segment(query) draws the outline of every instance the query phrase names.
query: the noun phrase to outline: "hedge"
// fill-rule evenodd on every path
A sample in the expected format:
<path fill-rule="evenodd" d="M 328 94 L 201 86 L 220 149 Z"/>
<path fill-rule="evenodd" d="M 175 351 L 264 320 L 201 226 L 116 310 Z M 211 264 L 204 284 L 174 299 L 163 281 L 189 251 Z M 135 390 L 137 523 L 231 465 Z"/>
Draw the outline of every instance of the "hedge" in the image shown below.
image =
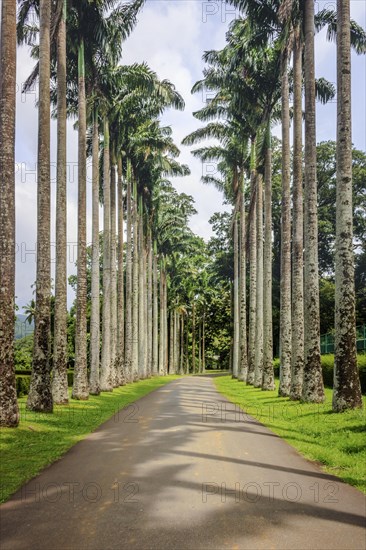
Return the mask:
<path fill-rule="evenodd" d="M 16 383 L 17 397 L 21 397 L 29 393 L 30 386 L 31 372 L 29 371 L 20 371 L 16 370 Z M 70 388 L 73 384 L 73 371 L 68 371 L 67 375 L 68 379 L 68 385 Z"/>
<path fill-rule="evenodd" d="M 321 357 L 323 378 L 325 387 L 333 388 L 333 378 L 334 358 L 334 354 L 321 355 Z M 357 360 L 358 366 L 362 393 L 366 393 L 366 354 L 357 354 Z M 274 368 L 275 376 L 279 377 L 280 360 L 276 358 L 273 363 L 274 363 Z"/>

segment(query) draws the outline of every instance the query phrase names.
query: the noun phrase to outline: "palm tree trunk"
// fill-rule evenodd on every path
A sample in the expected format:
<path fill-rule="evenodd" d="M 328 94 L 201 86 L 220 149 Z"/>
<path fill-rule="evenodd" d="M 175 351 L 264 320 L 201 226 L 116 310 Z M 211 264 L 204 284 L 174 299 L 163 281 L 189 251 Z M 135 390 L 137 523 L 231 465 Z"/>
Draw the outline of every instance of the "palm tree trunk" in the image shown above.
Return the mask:
<path fill-rule="evenodd" d="M 195 312 L 196 307 L 194 302 L 193 301 L 192 310 L 192 374 L 195 374 L 196 370 L 196 318 L 195 320 L 196 314 L 195 316 L 196 310 Z"/>
<path fill-rule="evenodd" d="M 56 255 L 55 288 L 54 337 L 52 394 L 54 403 L 61 404 L 68 404 L 67 355 L 67 201 L 66 196 L 67 192 L 66 181 L 66 110 L 66 1 L 64 0 L 63 10 L 58 29 L 57 44 L 57 193 L 56 202 L 57 206 L 56 213 Z"/>
<path fill-rule="evenodd" d="M 52 412 L 53 406 L 50 372 L 50 305 L 51 283 L 50 240 L 50 91 L 50 40 L 51 6 L 48 0 L 40 0 L 40 33 L 39 56 L 39 97 L 38 138 L 37 211 L 37 249 L 36 302 L 32 373 L 29 393 L 27 401 L 27 409 L 36 411 Z"/>
<path fill-rule="evenodd" d="M 350 43 L 350 0 L 338 1 L 337 7 L 337 147 L 336 249 L 335 294 L 335 354 L 334 377 L 333 410 L 337 412 L 362 407 L 362 398 L 357 363 L 354 273 L 353 234 L 352 185 L 352 142 L 351 119 L 351 66 Z"/>
<path fill-rule="evenodd" d="M 139 363 L 138 361 L 139 369 L 139 378 L 142 379 L 146 378 L 145 367 L 145 297 L 144 299 L 145 289 L 144 278 L 145 274 L 143 258 L 144 254 L 143 220 L 142 201 L 142 197 L 140 197 L 138 219 L 139 217 L 138 230 L 138 256 L 139 260 L 138 277 L 138 346 Z"/>
<path fill-rule="evenodd" d="M 152 327 L 153 333 L 152 356 L 152 375 L 155 376 L 159 374 L 159 314 L 158 291 L 158 273 L 157 264 L 156 243 L 154 243 L 153 258 L 153 323 Z"/>
<path fill-rule="evenodd" d="M 316 156 L 316 121 L 315 98 L 315 69 L 314 46 L 314 3 L 308 1 L 305 5 L 304 25 L 305 29 L 305 182 L 304 215 L 305 219 L 304 292 L 304 372 L 302 398 L 305 402 L 324 402 L 324 390 L 322 376 L 320 350 L 320 323 L 319 300 L 318 249 L 317 187 Z"/>
<path fill-rule="evenodd" d="M 273 341 L 272 318 L 272 159 L 270 125 L 269 124 L 268 129 L 267 143 L 265 155 L 265 188 L 264 195 L 265 213 L 264 258 L 263 296 L 263 339 L 264 343 L 263 358 L 263 377 L 262 390 L 275 390 L 273 362 Z"/>
<path fill-rule="evenodd" d="M 139 245 L 138 243 L 139 237 L 139 222 L 137 208 L 137 187 L 134 181 L 133 204 L 133 248 L 132 271 L 132 373 L 133 381 L 135 382 L 139 380 L 139 303 L 139 259 L 138 255 L 139 251 L 138 249 Z"/>
<path fill-rule="evenodd" d="M 0 277 L 1 281 L 0 296 L 0 377 L 2 382 L 0 392 L 0 427 L 16 427 L 19 422 L 19 413 L 17 401 L 15 372 L 14 367 L 14 325 L 13 321 L 15 308 L 15 126 L 16 104 L 16 0 L 9 0 L 3 3 L 1 15 L 0 70 L 0 252 Z"/>
<path fill-rule="evenodd" d="M 127 181 L 127 212 L 126 216 L 127 222 L 127 228 L 126 265 L 126 321 L 125 344 L 125 372 L 126 382 L 129 383 L 133 381 L 132 372 L 132 291 L 132 222 L 131 218 L 132 214 L 131 195 L 131 171 L 130 162 L 127 160 L 127 173 L 126 177 Z"/>
<path fill-rule="evenodd" d="M 254 387 L 262 387 L 263 371 L 263 178 L 262 174 L 258 174 L 257 179 L 257 193 L 256 197 L 257 201 L 257 273 L 256 296 L 256 343 L 254 383 Z"/>
<path fill-rule="evenodd" d="M 119 385 L 125 385 L 126 381 L 125 376 L 125 318 L 124 295 L 124 263 L 123 259 L 124 253 L 124 226 L 123 195 L 122 168 L 122 158 L 119 154 L 117 163 L 118 177 L 118 261 L 117 302 L 117 372 Z"/>
<path fill-rule="evenodd" d="M 206 341 L 205 343 L 206 336 L 205 331 L 206 333 L 205 326 L 205 313 L 203 314 L 202 327 L 202 372 L 205 373 L 206 367 Z"/>
<path fill-rule="evenodd" d="M 179 313 L 177 310 L 175 313 L 175 361 L 174 372 L 176 375 L 179 371 L 179 357 L 180 347 L 179 342 L 180 344 L 179 330 L 180 324 Z"/>
<path fill-rule="evenodd" d="M 189 375 L 189 323 L 188 314 L 187 312 L 186 331 L 186 374 Z"/>
<path fill-rule="evenodd" d="M 167 375 L 168 371 L 168 305 L 167 282 L 167 276 L 165 271 L 164 276 L 164 331 L 164 375 Z"/>
<path fill-rule="evenodd" d="M 239 275 L 240 293 L 240 362 L 238 379 L 243 382 L 247 382 L 248 370 L 247 337 L 246 300 L 246 231 L 245 206 L 244 183 L 244 178 L 243 175 L 241 179 L 240 200 L 240 254 L 239 252 L 240 263 L 239 267 L 240 271 Z"/>
<path fill-rule="evenodd" d="M 111 335 L 110 339 L 111 343 L 111 384 L 114 388 L 119 386 L 117 347 L 117 254 L 116 231 L 116 160 L 113 154 L 112 157 L 110 180 L 110 232 L 110 250 L 111 282 L 110 301 L 111 323 Z"/>
<path fill-rule="evenodd" d="M 88 399 L 89 394 L 87 374 L 87 286 L 86 259 L 86 107 L 84 42 L 82 39 L 78 51 L 78 106 L 79 110 L 78 119 L 78 195 L 78 246 L 77 269 L 76 325 L 75 344 L 75 364 L 72 398 L 82 400 Z"/>
<path fill-rule="evenodd" d="M 93 126 L 92 165 L 92 255 L 91 278 L 91 309 L 90 332 L 90 394 L 99 396 L 100 390 L 99 372 L 100 368 L 100 262 L 99 227 L 99 144 L 98 112 L 95 108 Z"/>
<path fill-rule="evenodd" d="M 232 378 L 238 378 L 239 360 L 239 287 L 239 249 L 238 226 L 238 216 L 235 208 L 234 215 L 233 231 L 234 237 L 234 285 L 233 308 L 233 322 L 234 326 L 233 335 L 233 357 Z"/>
<path fill-rule="evenodd" d="M 198 372 L 201 373 L 202 373 L 202 324 L 200 319 L 199 321 L 199 327 L 198 333 L 199 331 L 198 340 Z"/>
<path fill-rule="evenodd" d="M 248 365 L 248 370 L 247 383 L 252 385 L 254 382 L 255 358 L 256 324 L 256 287 L 257 277 L 256 273 L 257 269 L 257 242 L 256 219 L 256 160 L 256 143 L 253 137 L 251 145 L 251 180 L 250 184 L 251 198 L 251 202 L 249 216 L 249 234 L 250 286 L 249 325 Z"/>
<path fill-rule="evenodd" d="M 282 106 L 282 188 L 281 229 L 281 268 L 280 291 L 280 375 L 279 396 L 288 396 L 290 391 L 291 375 L 291 341 L 292 343 L 291 326 L 291 213 L 290 190 L 290 142 L 289 93 L 288 70 L 288 56 L 286 50 L 282 55 L 281 80 Z"/>
<path fill-rule="evenodd" d="M 163 261 L 161 261 L 160 268 L 160 311 L 159 318 L 160 324 L 159 329 L 160 327 L 159 334 L 159 347 L 158 368 L 158 374 L 162 377 L 164 370 L 164 284 L 163 279 L 164 275 L 163 268 Z"/>
<path fill-rule="evenodd" d="M 293 261 L 292 298 L 292 355 L 290 399 L 297 400 L 301 399 L 302 391 L 304 360 L 304 297 L 303 264 L 303 213 L 302 166 L 302 45 L 300 35 L 300 27 L 296 28 L 293 55 L 294 87 L 294 135 L 293 158 Z"/>
<path fill-rule="evenodd" d="M 112 391 L 113 387 L 111 381 L 111 260 L 110 255 L 111 251 L 110 240 L 110 211 L 111 207 L 110 192 L 111 188 L 110 183 L 110 152 L 109 123 L 107 117 L 104 118 L 104 139 L 103 194 L 104 211 L 103 224 L 103 295 L 102 318 L 102 347 L 101 362 L 100 385 L 101 391 Z"/>
<path fill-rule="evenodd" d="M 153 258 L 151 237 L 151 233 L 150 229 L 148 233 L 147 254 L 147 376 L 151 377 L 152 373 L 153 353 Z"/>
<path fill-rule="evenodd" d="M 184 374 L 184 336 L 185 332 L 184 319 L 184 314 L 181 314 L 180 319 L 180 357 L 179 370 L 179 374 L 182 375 Z"/>
<path fill-rule="evenodd" d="M 174 374 L 174 313 L 171 309 L 168 316 L 169 318 L 169 354 L 168 373 L 170 374 Z"/>

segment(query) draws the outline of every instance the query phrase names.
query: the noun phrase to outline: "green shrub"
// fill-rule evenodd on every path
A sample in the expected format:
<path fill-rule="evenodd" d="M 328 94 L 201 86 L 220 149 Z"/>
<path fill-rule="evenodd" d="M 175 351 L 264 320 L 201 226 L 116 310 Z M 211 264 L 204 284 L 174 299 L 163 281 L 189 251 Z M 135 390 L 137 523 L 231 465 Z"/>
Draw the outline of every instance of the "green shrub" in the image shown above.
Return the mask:
<path fill-rule="evenodd" d="M 30 375 L 30 371 L 16 371 L 16 384 L 17 396 L 20 397 L 27 395 L 29 392 L 31 376 Z M 74 375 L 73 371 L 68 371 L 67 375 L 68 381 L 68 386 L 72 388 Z"/>
<path fill-rule="evenodd" d="M 22 397 L 28 394 L 29 392 L 30 385 L 30 381 L 31 377 L 28 375 L 17 375 L 16 378 L 16 385 L 17 395 L 18 397 Z"/>
<path fill-rule="evenodd" d="M 321 355 L 321 357 L 323 378 L 325 387 L 331 387 L 332 389 L 333 385 L 334 354 Z M 362 393 L 366 393 L 366 354 L 357 354 L 357 360 L 358 366 Z M 280 362 L 279 358 L 275 358 L 273 362 L 275 376 L 279 378 L 279 372 Z"/>

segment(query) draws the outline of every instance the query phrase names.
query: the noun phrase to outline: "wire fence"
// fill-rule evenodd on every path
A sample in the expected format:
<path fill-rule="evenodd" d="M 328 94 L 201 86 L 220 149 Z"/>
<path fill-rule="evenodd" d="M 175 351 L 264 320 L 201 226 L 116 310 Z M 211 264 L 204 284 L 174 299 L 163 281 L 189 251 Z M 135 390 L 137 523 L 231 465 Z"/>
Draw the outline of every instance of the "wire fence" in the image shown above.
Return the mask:
<path fill-rule="evenodd" d="M 329 333 L 321 336 L 321 355 L 325 354 L 334 353 L 335 347 L 334 337 L 334 333 Z M 359 352 L 366 351 L 366 325 L 363 325 L 356 327 L 357 351 Z"/>

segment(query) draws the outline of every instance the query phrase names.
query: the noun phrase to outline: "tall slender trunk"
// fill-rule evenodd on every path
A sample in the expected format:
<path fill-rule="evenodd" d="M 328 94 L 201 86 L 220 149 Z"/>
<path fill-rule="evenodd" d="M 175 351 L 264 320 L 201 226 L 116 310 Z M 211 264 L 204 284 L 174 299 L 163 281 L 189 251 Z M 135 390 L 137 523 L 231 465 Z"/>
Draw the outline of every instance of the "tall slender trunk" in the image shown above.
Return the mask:
<path fill-rule="evenodd" d="M 249 331 L 248 354 L 248 369 L 247 384 L 254 384 L 255 356 L 256 324 L 256 286 L 257 278 L 256 274 L 257 268 L 257 245 L 256 216 L 256 143 L 255 138 L 252 138 L 251 147 L 251 175 L 250 190 L 251 194 L 249 218 L 249 243 L 250 277 L 250 288 L 249 293 L 250 297 L 249 312 Z"/>
<path fill-rule="evenodd" d="M 240 261 L 239 270 L 240 298 L 240 333 L 239 337 L 240 345 L 240 358 L 238 379 L 244 382 L 247 382 L 248 370 L 247 336 L 246 291 L 246 230 L 245 203 L 244 182 L 244 178 L 242 174 L 240 185 L 241 183 L 240 194 L 240 251 L 239 255 Z"/>
<path fill-rule="evenodd" d="M 234 212 L 233 229 L 234 253 L 234 285 L 233 308 L 233 323 L 234 327 L 233 334 L 233 357 L 232 378 L 238 378 L 239 362 L 239 332 L 240 328 L 239 319 L 239 247 L 238 224 L 238 217 L 236 207 Z"/>
<path fill-rule="evenodd" d="M 336 239 L 335 304 L 335 354 L 334 377 L 333 410 L 337 412 L 362 407 L 362 398 L 357 363 L 354 272 L 353 231 L 352 186 L 352 140 L 351 117 L 351 66 L 350 43 L 350 0 L 337 0 L 337 160 Z"/>
<path fill-rule="evenodd" d="M 164 334 L 164 375 L 167 375 L 168 369 L 168 304 L 167 281 L 167 275 L 165 272 L 164 279 Z"/>
<path fill-rule="evenodd" d="M 133 200 L 133 250 L 132 273 L 132 370 L 133 382 L 139 381 L 139 303 L 139 259 L 138 254 L 139 226 L 139 222 L 137 208 L 137 186 L 135 181 L 134 183 Z"/>
<path fill-rule="evenodd" d="M 148 278 L 148 258 L 147 243 L 147 239 L 144 238 L 143 243 L 143 254 L 142 258 L 143 264 L 143 275 L 144 297 L 144 353 L 144 368 L 145 378 L 150 377 L 148 362 L 148 347 L 149 343 L 148 332 Z"/>
<path fill-rule="evenodd" d="M 138 227 L 139 225 L 138 234 L 138 256 L 139 260 L 138 277 L 138 352 L 139 360 L 138 364 L 139 372 L 139 377 L 142 379 L 146 378 L 145 365 L 145 296 L 144 298 L 145 290 L 144 277 L 146 273 L 144 269 L 144 261 L 143 263 L 144 249 L 143 222 L 142 197 L 140 197 L 139 204 L 139 211 L 138 216 L 139 220 Z"/>
<path fill-rule="evenodd" d="M 263 178 L 262 174 L 258 174 L 257 179 L 257 193 L 256 197 L 257 201 L 257 273 L 256 296 L 256 339 L 254 383 L 254 387 L 262 387 L 263 371 Z"/>
<path fill-rule="evenodd" d="M 109 123 L 107 117 L 104 118 L 104 139 L 103 194 L 103 268 L 103 295 L 102 318 L 102 347 L 101 362 L 100 385 L 101 391 L 112 391 L 113 387 L 111 381 L 111 284 L 111 260 L 110 255 L 111 251 L 110 240 L 110 192 L 111 188 L 110 183 L 110 152 Z"/>
<path fill-rule="evenodd" d="M 153 353 L 153 258 L 151 236 L 151 231 L 149 228 L 148 232 L 147 253 L 147 376 L 151 377 L 152 373 Z"/>
<path fill-rule="evenodd" d="M 91 277 L 91 309 L 90 332 L 90 393 L 93 395 L 99 395 L 100 391 L 100 382 L 99 378 L 100 364 L 100 262 L 99 225 L 99 142 L 98 115 L 98 111 L 96 108 L 94 112 L 93 129 L 92 158 L 92 254 Z"/>
<path fill-rule="evenodd" d="M 206 367 L 206 340 L 205 313 L 203 314 L 202 325 L 202 372 L 205 373 Z"/>
<path fill-rule="evenodd" d="M 281 218 L 281 267 L 280 290 L 280 375 L 279 396 L 288 396 L 290 391 L 291 377 L 291 348 L 292 344 L 291 325 L 291 212 L 290 189 L 290 128 L 289 105 L 288 57 L 288 56 L 286 51 L 282 53 L 281 74 L 282 114 L 282 199 Z"/>
<path fill-rule="evenodd" d="M 160 302 L 159 323 L 160 321 L 159 330 L 159 346 L 158 369 L 159 376 L 163 375 L 164 367 L 164 284 L 163 280 L 164 276 L 163 265 L 163 260 L 161 260 L 160 267 Z"/>
<path fill-rule="evenodd" d="M 111 285 L 110 298 L 111 330 L 110 342 L 111 348 L 111 367 L 111 384 L 114 388 L 119 386 L 117 347 L 117 254 L 116 231 L 116 160 L 113 153 L 111 157 L 110 192 L 110 247 Z"/>
<path fill-rule="evenodd" d="M 55 290 L 54 335 L 53 364 L 52 393 L 54 404 L 68 404 L 67 355 L 67 211 L 66 160 L 66 39 L 66 1 L 64 0 L 63 11 L 60 19 L 57 38 L 57 166 L 56 229 L 56 255 Z"/>
<path fill-rule="evenodd" d="M 297 400 L 301 399 L 302 392 L 304 361 L 304 291 L 303 268 L 303 250 L 304 246 L 303 237 L 303 201 L 302 178 L 302 97 L 302 43 L 300 33 L 300 27 L 296 27 L 293 55 L 294 89 L 294 118 L 293 175 L 293 247 L 292 310 L 292 337 L 291 378 L 290 399 Z"/>
<path fill-rule="evenodd" d="M 198 372 L 201 373 L 202 373 L 202 323 L 200 318 L 199 322 L 198 331 Z"/>
<path fill-rule="evenodd" d="M 126 215 L 127 225 L 126 265 L 126 320 L 125 343 L 125 372 L 126 382 L 128 383 L 133 381 L 132 372 L 132 292 L 132 221 L 131 216 L 132 216 L 131 193 L 131 170 L 130 161 L 127 161 L 127 172 L 126 176 L 127 182 L 127 211 Z"/>
<path fill-rule="evenodd" d="M 76 325 L 75 344 L 75 359 L 74 378 L 72 395 L 73 399 L 84 400 L 88 399 L 89 394 L 87 374 L 87 286 L 86 259 L 86 104 L 85 81 L 85 64 L 84 41 L 81 40 L 78 51 L 78 157 L 78 244 L 77 269 Z"/>
<path fill-rule="evenodd" d="M 51 6 L 49 0 L 40 0 L 40 33 L 39 56 L 39 102 L 38 135 L 37 213 L 37 247 L 36 302 L 33 355 L 33 362 L 30 389 L 27 401 L 27 408 L 35 411 L 52 412 L 53 406 L 50 372 L 50 305 L 51 283 L 50 240 L 50 38 Z"/>
<path fill-rule="evenodd" d="M 306 402 L 323 402 L 325 397 L 322 376 L 320 350 L 320 323 L 319 298 L 318 247 L 317 183 L 316 152 L 316 120 L 315 97 L 315 65 L 314 42 L 314 2 L 306 2 L 305 7 L 304 23 L 305 29 L 305 179 L 304 216 L 305 220 L 304 291 L 304 373 L 302 393 L 302 399 Z"/>
<path fill-rule="evenodd" d="M 172 309 L 169 313 L 169 356 L 168 373 L 170 374 L 174 374 L 174 355 L 175 351 L 174 346 L 174 313 Z"/>
<path fill-rule="evenodd" d="M 152 325 L 153 333 L 152 356 L 152 372 L 153 376 L 159 375 L 159 314 L 158 281 L 157 256 L 156 249 L 156 244 L 154 241 L 153 260 L 153 327 Z"/>
<path fill-rule="evenodd" d="M 193 301 L 192 308 L 192 374 L 195 374 L 196 370 L 196 307 L 194 302 Z"/>
<path fill-rule="evenodd" d="M 188 376 L 189 372 L 189 323 L 188 314 L 187 312 L 186 331 L 186 343 L 185 341 L 186 347 L 186 373 Z"/>
<path fill-rule="evenodd" d="M 264 344 L 263 357 L 263 377 L 262 390 L 275 390 L 273 362 L 273 339 L 272 316 L 272 159 L 271 142 L 270 125 L 268 125 L 267 145 L 265 155 L 265 163 L 264 218 L 265 229 L 264 230 L 264 265 L 263 288 L 263 340 Z"/>
<path fill-rule="evenodd" d="M 184 374 L 184 335 L 185 331 L 184 320 L 184 314 L 181 314 L 180 319 L 180 355 L 179 370 L 179 374 L 182 375 Z"/>
<path fill-rule="evenodd" d="M 0 377 L 2 382 L 0 392 L 0 427 L 16 427 L 19 421 L 14 364 L 14 325 L 13 321 L 15 308 L 15 125 L 16 103 L 16 0 L 9 0 L 3 3 L 1 17 L 0 68 L 0 277 L 1 281 L 0 294 Z"/>
<path fill-rule="evenodd" d="M 125 328 L 124 285 L 124 221 L 123 198 L 122 164 L 122 158 L 120 154 L 117 161 L 118 181 L 117 188 L 118 186 L 118 269 L 117 292 L 117 373 L 119 385 L 123 385 L 126 383 L 125 370 Z"/>

